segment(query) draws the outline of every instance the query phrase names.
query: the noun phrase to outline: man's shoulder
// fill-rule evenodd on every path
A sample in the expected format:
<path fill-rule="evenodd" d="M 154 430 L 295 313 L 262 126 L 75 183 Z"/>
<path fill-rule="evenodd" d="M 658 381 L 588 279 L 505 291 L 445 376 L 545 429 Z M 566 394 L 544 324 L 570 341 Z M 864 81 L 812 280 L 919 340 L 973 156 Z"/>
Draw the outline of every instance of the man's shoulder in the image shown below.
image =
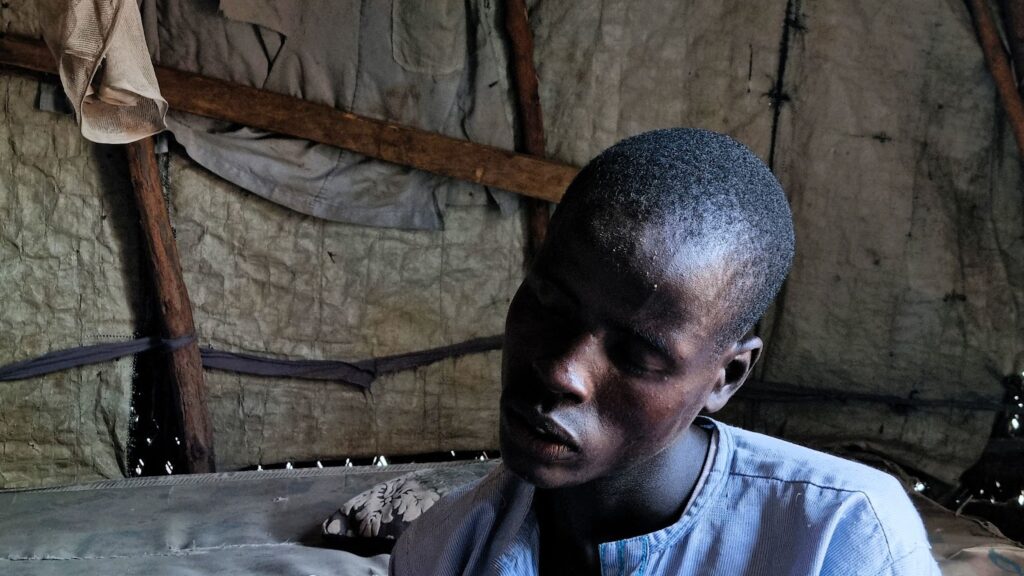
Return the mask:
<path fill-rule="evenodd" d="M 486 566 L 502 551 L 513 547 L 532 504 L 533 488 L 500 464 L 486 476 L 451 492 L 440 500 L 409 526 L 397 542 L 392 555 L 391 574 L 458 573 L 474 573 L 473 566 Z"/>
<path fill-rule="evenodd" d="M 838 492 L 857 492 L 880 498 L 896 497 L 906 500 L 906 495 L 900 483 L 891 475 L 863 464 L 766 435 L 718 423 L 730 435 L 733 445 L 733 455 L 729 471 L 732 476 L 788 483 L 798 483 Z"/>
<path fill-rule="evenodd" d="M 818 517 L 832 532 L 829 544 L 830 555 L 846 549 L 855 555 L 880 555 L 891 565 L 910 560 L 931 564 L 926 533 L 917 512 L 900 482 L 889 474 L 862 464 L 765 435 L 719 424 L 721 431 L 728 436 L 732 445 L 732 457 L 728 465 L 728 482 L 736 489 L 732 493 L 753 493 L 762 495 L 747 502 L 797 513 L 803 522 Z"/>
<path fill-rule="evenodd" d="M 733 446 L 728 482 L 764 495 L 767 505 L 782 506 L 789 510 L 798 510 L 802 518 L 818 518 L 824 520 L 837 531 L 838 540 L 833 545 L 859 542 L 858 554 L 865 546 L 873 545 L 893 563 L 915 551 L 928 550 L 928 540 L 920 517 L 899 481 L 884 471 L 857 462 L 735 427 L 722 425 Z M 924 558 L 931 559 L 926 552 Z"/>

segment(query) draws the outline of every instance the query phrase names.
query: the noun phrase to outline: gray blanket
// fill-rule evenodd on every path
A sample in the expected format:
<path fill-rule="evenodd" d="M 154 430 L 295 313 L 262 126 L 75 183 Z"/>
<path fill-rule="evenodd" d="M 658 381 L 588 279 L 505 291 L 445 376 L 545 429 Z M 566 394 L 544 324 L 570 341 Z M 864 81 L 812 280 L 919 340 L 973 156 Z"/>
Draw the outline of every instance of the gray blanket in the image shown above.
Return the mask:
<path fill-rule="evenodd" d="M 345 501 L 373 485 L 419 467 L 435 467 L 453 464 L 433 464 L 378 467 L 347 467 L 134 478 L 52 489 L 0 492 L 0 574 L 42 576 L 56 575 L 175 574 L 358 575 L 387 574 L 387 555 L 364 558 L 343 551 L 324 547 L 320 534 L 320 523 Z M 458 463 L 459 466 L 480 467 L 480 463 Z"/>
<path fill-rule="evenodd" d="M 468 2 L 449 0 L 427 3 L 405 0 L 366 3 L 355 0 L 310 0 L 300 3 L 279 0 L 143 1 L 143 25 L 155 63 L 286 94 L 363 115 L 507 149 L 513 149 L 513 113 L 497 4 L 490 0 Z M 483 187 L 367 158 L 351 152 L 174 111 L 167 118 L 169 128 L 195 161 L 218 175 L 269 200 L 307 214 L 331 220 L 366 225 L 418 229 L 440 229 L 448 193 L 483 193 Z M 505 214 L 515 211 L 517 200 L 510 193 L 491 191 Z"/>
<path fill-rule="evenodd" d="M 171 476 L 127 479 L 49 489 L 0 492 L 0 573 L 33 576 L 65 575 L 102 576 L 126 574 L 166 575 L 232 574 L 369 576 L 387 574 L 388 556 L 362 557 L 325 546 L 320 524 L 348 499 L 378 483 L 417 469 L 456 465 L 481 477 L 494 463 L 476 461 L 380 467 L 349 467 Z M 1024 550 L 980 522 L 959 516 L 915 494 L 914 501 L 925 522 L 935 555 L 945 576 L 985 576 L 1019 572 L 1024 566 Z"/>

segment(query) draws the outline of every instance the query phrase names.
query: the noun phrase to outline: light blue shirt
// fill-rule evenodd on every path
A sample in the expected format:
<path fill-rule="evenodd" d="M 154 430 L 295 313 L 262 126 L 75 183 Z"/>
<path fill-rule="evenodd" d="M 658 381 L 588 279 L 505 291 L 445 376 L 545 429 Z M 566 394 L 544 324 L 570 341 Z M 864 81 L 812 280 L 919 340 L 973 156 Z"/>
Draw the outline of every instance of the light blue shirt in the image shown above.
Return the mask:
<path fill-rule="evenodd" d="M 608 576 L 706 575 L 711 576 L 803 576 L 807 575 L 924 576 L 939 575 L 920 517 L 896 479 L 869 467 L 701 417 L 699 423 L 715 431 L 718 446 L 705 465 L 705 476 L 678 521 L 662 530 L 599 546 L 602 574 Z M 539 531 L 532 509 L 533 487 L 501 465 L 484 478 L 446 496 L 410 526 L 394 548 L 389 572 L 394 576 L 501 575 L 538 575 Z"/>

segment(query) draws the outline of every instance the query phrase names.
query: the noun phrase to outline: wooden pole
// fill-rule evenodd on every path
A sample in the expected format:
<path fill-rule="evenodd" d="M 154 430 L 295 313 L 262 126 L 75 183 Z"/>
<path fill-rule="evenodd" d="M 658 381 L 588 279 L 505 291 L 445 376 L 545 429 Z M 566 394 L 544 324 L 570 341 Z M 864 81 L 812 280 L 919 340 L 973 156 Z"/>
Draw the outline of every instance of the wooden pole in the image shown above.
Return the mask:
<path fill-rule="evenodd" d="M 164 338 L 176 338 L 194 335 L 195 330 L 190 301 L 183 278 L 178 252 L 169 219 L 167 205 L 162 191 L 152 136 L 125 146 L 145 245 L 158 299 Z M 206 394 L 201 358 L 197 342 L 193 340 L 190 344 L 170 352 L 170 378 L 175 408 L 183 434 L 187 468 L 190 473 L 213 472 L 215 468 L 212 429 L 206 405 Z"/>
<path fill-rule="evenodd" d="M 540 99 L 538 78 L 533 59 L 534 48 L 532 33 L 529 26 L 527 7 L 524 0 L 505 0 L 505 26 L 510 42 L 512 56 L 513 72 L 518 114 L 521 150 L 531 155 L 541 157 L 545 156 L 545 139 Z M 531 198 L 526 201 L 527 221 L 527 260 L 531 262 L 545 239 L 550 217 L 550 207 L 547 201 Z"/>
<path fill-rule="evenodd" d="M 289 96 L 159 66 L 155 70 L 162 95 L 173 109 L 335 146 L 374 158 L 557 203 L 577 172 L 577 167 L 548 160 L 538 155 L 521 154 L 342 111 Z M 8 36 L 0 38 L 0 64 L 51 74 L 56 74 L 56 66 L 45 44 Z"/>
<path fill-rule="evenodd" d="M 1019 93 L 1024 77 L 1024 0 L 1001 0 L 1000 2 L 1004 25 L 1012 59 Z"/>
<path fill-rule="evenodd" d="M 987 65 L 992 76 L 1018 146 L 1018 153 L 1024 156 L 1024 106 L 1012 72 L 987 0 L 967 0 Z"/>

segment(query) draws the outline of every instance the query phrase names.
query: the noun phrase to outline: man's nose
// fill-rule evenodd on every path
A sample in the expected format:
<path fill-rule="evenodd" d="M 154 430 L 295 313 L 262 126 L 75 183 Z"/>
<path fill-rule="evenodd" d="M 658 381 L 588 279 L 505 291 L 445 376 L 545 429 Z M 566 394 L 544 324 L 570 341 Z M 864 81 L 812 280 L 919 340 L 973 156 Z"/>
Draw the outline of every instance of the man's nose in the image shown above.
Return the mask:
<path fill-rule="evenodd" d="M 589 400 L 593 392 L 594 376 L 597 369 L 595 354 L 599 349 L 598 339 L 592 334 L 586 333 L 578 336 L 564 345 L 559 353 L 543 357 L 533 362 L 533 366 L 554 401 L 566 400 L 572 403 L 580 403 Z"/>

